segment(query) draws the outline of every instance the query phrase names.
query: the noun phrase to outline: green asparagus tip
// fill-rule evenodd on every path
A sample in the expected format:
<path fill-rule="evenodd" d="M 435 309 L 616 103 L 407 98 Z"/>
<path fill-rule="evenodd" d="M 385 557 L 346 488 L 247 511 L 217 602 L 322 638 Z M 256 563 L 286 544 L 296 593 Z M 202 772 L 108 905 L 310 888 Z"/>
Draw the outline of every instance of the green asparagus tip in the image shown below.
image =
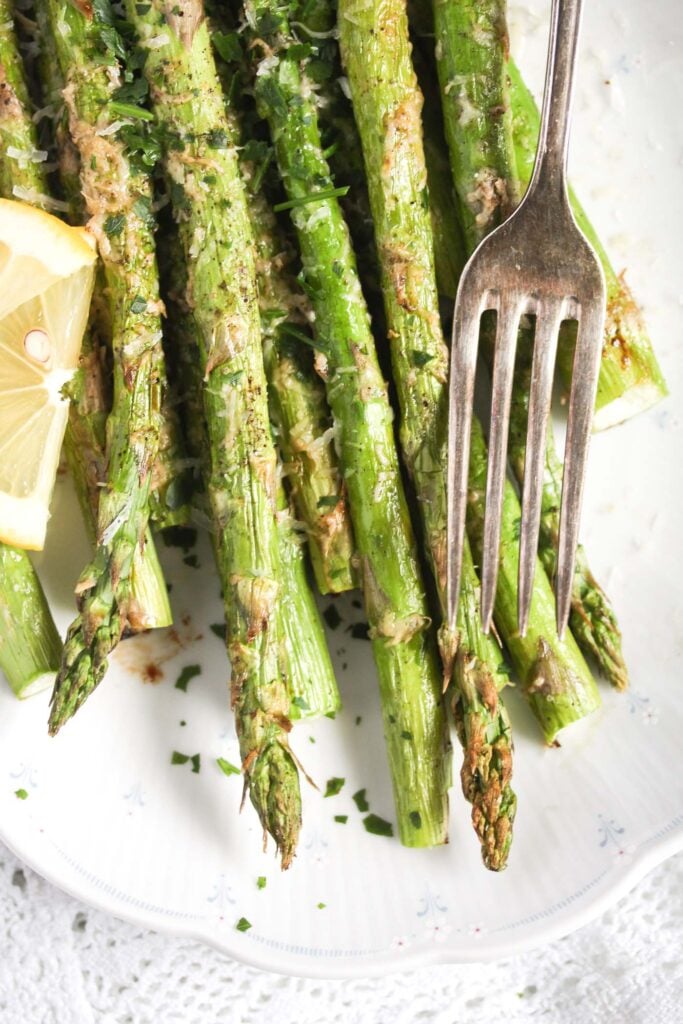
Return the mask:
<path fill-rule="evenodd" d="M 251 801 L 257 812 L 264 830 L 264 844 L 268 833 L 273 837 L 280 856 L 282 871 L 291 865 L 301 829 L 301 807 L 297 768 L 290 751 L 280 741 L 269 743 L 259 754 L 248 771 L 246 781 Z"/>
<path fill-rule="evenodd" d="M 512 840 L 512 827 L 515 817 L 517 801 L 510 784 L 512 773 L 512 741 L 509 721 L 492 675 L 484 663 L 460 649 L 456 658 L 453 712 L 464 755 L 461 771 L 461 781 L 463 793 L 472 806 L 472 822 L 480 842 L 483 861 L 488 870 L 499 871 L 505 869 Z"/>
<path fill-rule="evenodd" d="M 56 679 L 50 702 L 50 713 L 48 723 L 48 734 L 54 737 L 60 729 L 76 712 L 98 685 L 103 677 L 107 667 L 106 653 L 112 648 L 108 638 L 109 630 L 98 630 L 89 646 L 84 636 L 84 631 L 78 619 L 67 634 L 61 666 Z M 106 651 L 103 657 L 97 655 L 102 648 L 101 632 L 105 632 L 107 636 L 104 641 Z"/>
<path fill-rule="evenodd" d="M 616 617 L 603 590 L 589 572 L 584 571 L 582 581 L 583 585 L 578 588 L 578 579 L 575 579 L 575 594 L 570 619 L 570 628 L 582 650 L 593 657 L 603 675 L 617 692 L 627 690 L 629 683 L 628 672 L 622 650 L 622 640 Z"/>

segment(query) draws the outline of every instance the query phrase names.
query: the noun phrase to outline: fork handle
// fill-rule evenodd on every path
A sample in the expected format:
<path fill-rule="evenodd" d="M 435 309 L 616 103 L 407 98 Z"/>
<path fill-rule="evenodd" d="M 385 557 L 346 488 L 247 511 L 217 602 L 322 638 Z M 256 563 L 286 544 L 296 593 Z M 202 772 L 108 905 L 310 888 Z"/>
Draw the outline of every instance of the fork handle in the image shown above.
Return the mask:
<path fill-rule="evenodd" d="M 533 174 L 528 190 L 528 195 L 540 188 L 566 191 L 566 170 L 574 75 L 583 0 L 552 0 L 550 35 L 539 140 Z"/>

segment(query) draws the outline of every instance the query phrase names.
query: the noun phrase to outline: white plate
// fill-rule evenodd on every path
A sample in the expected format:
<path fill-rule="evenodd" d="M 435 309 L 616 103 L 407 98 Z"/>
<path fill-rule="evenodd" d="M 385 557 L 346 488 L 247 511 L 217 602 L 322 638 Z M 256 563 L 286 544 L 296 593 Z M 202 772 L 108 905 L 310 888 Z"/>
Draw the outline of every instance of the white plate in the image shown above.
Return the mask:
<path fill-rule="evenodd" d="M 569 932 L 606 907 L 658 861 L 683 847 L 683 799 L 680 755 L 683 718 L 679 676 L 683 643 L 680 455 L 683 445 L 680 412 L 680 166 L 683 138 L 679 109 L 683 75 L 675 67 L 683 42 L 675 0 L 649 5 L 609 2 L 587 11 L 571 174 L 618 266 L 625 265 L 645 310 L 674 397 L 639 419 L 594 440 L 584 530 L 592 562 L 616 600 L 634 685 L 622 697 L 603 688 L 604 708 L 568 732 L 560 750 L 544 750 L 531 717 L 514 693 L 508 698 L 516 740 L 514 785 L 520 802 L 509 869 L 498 877 L 483 870 L 465 802 L 454 787 L 450 846 L 425 853 L 402 849 L 397 841 L 365 834 L 351 794 L 365 786 L 373 812 L 393 818 L 369 646 L 339 629 L 331 634 L 346 708 L 336 720 L 295 726 L 294 744 L 307 769 L 322 786 L 330 776 L 345 776 L 343 792 L 328 800 L 309 788 L 304 795 L 305 826 L 298 856 L 290 872 L 282 875 L 271 852 L 264 854 L 251 807 L 238 817 L 241 780 L 221 775 L 214 758 L 238 759 L 227 695 L 227 670 L 222 645 L 207 627 L 222 618 L 209 550 L 200 548 L 200 570 L 183 565 L 180 552 L 166 551 L 178 626 L 174 633 L 124 643 L 104 684 L 56 741 L 45 737 L 46 694 L 21 705 L 0 687 L 0 837 L 37 871 L 92 905 L 160 930 L 196 936 L 251 964 L 287 973 L 325 977 L 375 974 L 428 963 L 492 959 Z M 62 626 L 68 622 L 74 579 L 86 556 L 74 500 L 60 484 L 43 571 Z M 543 72 L 545 4 L 535 0 L 530 9 L 513 9 L 513 48 L 537 85 Z M 201 756 L 201 772 L 170 763 L 173 750 Z M 186 693 L 173 686 L 183 666 L 202 663 Z M 143 682 L 145 667 L 161 662 L 162 679 L 155 685 Z M 242 915 L 253 924 L 245 933 L 234 927 Z M 362 615 L 347 602 L 346 622 Z M 23 802 L 13 795 L 19 787 L 29 792 Z"/>

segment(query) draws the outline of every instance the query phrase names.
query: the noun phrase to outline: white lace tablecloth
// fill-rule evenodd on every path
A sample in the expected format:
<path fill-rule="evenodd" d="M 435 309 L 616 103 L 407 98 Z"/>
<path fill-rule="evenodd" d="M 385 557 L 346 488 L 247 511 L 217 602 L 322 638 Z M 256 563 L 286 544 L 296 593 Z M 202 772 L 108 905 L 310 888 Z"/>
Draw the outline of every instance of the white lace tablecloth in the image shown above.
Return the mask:
<path fill-rule="evenodd" d="M 0 845 L 0 1024 L 261 1024 L 276 1017 L 278 1024 L 505 1024 L 532 1021 L 554 1024 L 679 1024 L 683 1021 L 683 854 L 654 869 L 633 891 L 597 921 L 569 937 L 513 959 L 492 964 L 432 967 L 379 979 L 325 982 L 284 977 L 248 968 L 199 943 L 153 933 L 91 909 L 45 882 Z"/>

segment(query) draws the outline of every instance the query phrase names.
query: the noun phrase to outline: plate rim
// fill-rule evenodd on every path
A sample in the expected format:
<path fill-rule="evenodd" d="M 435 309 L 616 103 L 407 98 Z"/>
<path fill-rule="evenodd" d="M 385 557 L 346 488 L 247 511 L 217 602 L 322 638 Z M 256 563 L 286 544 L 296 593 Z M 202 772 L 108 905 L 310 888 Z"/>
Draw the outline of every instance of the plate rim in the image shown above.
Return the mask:
<path fill-rule="evenodd" d="M 447 942 L 404 952 L 387 950 L 347 960 L 328 956 L 301 958 L 288 951 L 277 951 L 248 934 L 230 930 L 226 934 L 234 937 L 234 943 L 223 941 L 211 930 L 155 916 L 139 908 L 133 909 L 108 896 L 106 891 L 88 889 L 88 882 L 79 888 L 77 874 L 66 881 L 50 864 L 46 866 L 17 840 L 7 835 L 6 822 L 0 822 L 0 839 L 23 864 L 61 891 L 94 909 L 119 919 L 169 936 L 201 942 L 227 957 L 259 970 L 281 975 L 316 980 L 345 980 L 383 977 L 404 970 L 414 970 L 432 966 L 496 962 L 526 953 L 541 946 L 565 937 L 595 920 L 631 891 L 653 869 L 683 851 L 683 812 L 670 823 L 641 842 L 632 856 L 622 863 L 614 862 L 594 884 L 587 883 L 582 893 L 592 892 L 589 899 L 578 898 L 565 908 L 529 928 L 520 939 L 504 938 L 480 946 L 474 939 L 471 954 L 453 950 Z"/>

